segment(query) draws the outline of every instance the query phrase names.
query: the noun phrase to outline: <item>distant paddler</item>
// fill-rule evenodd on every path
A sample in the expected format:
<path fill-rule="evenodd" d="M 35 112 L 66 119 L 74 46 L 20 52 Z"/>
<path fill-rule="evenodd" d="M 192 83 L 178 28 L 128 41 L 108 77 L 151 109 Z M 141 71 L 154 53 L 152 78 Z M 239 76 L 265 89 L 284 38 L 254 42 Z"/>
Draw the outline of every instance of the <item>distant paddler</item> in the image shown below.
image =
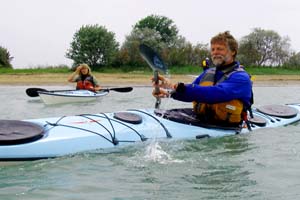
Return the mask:
<path fill-rule="evenodd" d="M 97 80 L 94 75 L 92 75 L 90 67 L 86 64 L 80 64 L 76 69 L 70 76 L 68 79 L 69 82 L 75 82 L 77 83 L 76 88 L 78 90 L 88 90 L 96 92 L 102 89 L 99 84 Z"/>

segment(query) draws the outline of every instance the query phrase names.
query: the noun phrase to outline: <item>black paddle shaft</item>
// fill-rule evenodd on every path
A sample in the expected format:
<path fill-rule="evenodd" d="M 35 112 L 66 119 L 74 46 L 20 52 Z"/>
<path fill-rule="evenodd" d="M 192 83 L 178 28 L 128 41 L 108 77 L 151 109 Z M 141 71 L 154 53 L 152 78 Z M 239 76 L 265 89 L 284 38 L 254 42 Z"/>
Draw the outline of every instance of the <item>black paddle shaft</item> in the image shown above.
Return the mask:
<path fill-rule="evenodd" d="M 155 93 L 157 96 L 160 92 L 160 89 L 158 85 L 159 81 L 158 75 L 158 71 L 156 69 L 154 72 L 154 81 L 156 85 L 155 89 Z M 155 108 L 158 109 L 159 109 L 159 107 L 161 103 L 161 98 L 157 97 L 156 98 Z"/>
<path fill-rule="evenodd" d="M 129 92 L 133 90 L 133 88 L 131 87 L 119 87 L 115 88 L 109 88 L 104 90 L 119 92 Z"/>

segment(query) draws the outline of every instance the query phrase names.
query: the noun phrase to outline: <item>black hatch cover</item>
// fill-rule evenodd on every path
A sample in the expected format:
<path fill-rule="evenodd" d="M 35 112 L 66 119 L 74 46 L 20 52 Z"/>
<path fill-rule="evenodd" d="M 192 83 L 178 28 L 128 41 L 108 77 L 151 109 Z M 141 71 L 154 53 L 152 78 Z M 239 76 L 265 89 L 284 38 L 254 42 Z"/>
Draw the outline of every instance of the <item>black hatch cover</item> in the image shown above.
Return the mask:
<path fill-rule="evenodd" d="M 40 138 L 43 136 L 44 132 L 43 128 L 40 126 L 31 122 L 22 121 L 18 120 L 0 120 L 0 145 L 11 145 L 20 144 L 24 143 L 31 142 Z"/>

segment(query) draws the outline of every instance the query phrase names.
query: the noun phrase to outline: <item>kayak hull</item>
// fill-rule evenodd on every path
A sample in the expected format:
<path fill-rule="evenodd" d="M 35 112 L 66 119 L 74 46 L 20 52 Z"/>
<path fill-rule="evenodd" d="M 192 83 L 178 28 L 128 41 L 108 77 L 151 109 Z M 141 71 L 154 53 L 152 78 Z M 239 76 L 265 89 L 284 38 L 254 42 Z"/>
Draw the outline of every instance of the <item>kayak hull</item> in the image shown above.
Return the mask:
<path fill-rule="evenodd" d="M 219 137 L 232 135 L 250 133 L 249 129 L 245 127 L 240 130 L 216 128 L 210 128 L 180 123 L 157 116 L 154 109 L 145 109 L 141 110 L 130 110 L 122 112 L 78 115 L 74 116 L 59 117 L 38 119 L 23 120 L 37 125 L 44 128 L 43 136 L 37 140 L 21 144 L 5 145 L 0 145 L 0 160 L 27 160 L 56 157 L 100 149 L 112 149 L 116 147 L 133 144 L 137 142 L 144 142 L 151 138 L 162 139 L 194 139 L 210 137 Z M 297 111 L 296 115 L 289 118 L 269 116 L 254 109 L 254 116 L 264 117 L 266 121 L 266 126 L 251 125 L 252 131 L 263 128 L 273 128 L 290 124 L 300 120 L 300 104 L 298 105 L 288 105 Z M 123 118 L 118 117 L 118 113 L 122 114 Z"/>
<path fill-rule="evenodd" d="M 48 105 L 57 104 L 69 103 L 88 102 L 94 101 L 101 98 L 109 93 L 107 92 L 109 91 L 101 91 L 96 93 L 91 91 L 85 90 L 70 90 L 68 91 L 38 91 L 38 93 L 43 102 Z"/>

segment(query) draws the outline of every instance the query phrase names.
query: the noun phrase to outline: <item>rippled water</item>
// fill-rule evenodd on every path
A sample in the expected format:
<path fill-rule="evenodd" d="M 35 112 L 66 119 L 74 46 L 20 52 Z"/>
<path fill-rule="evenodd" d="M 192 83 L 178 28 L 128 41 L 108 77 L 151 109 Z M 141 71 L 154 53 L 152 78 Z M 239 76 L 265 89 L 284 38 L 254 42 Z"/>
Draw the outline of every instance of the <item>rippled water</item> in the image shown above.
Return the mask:
<path fill-rule="evenodd" d="M 273 129 L 260 130 L 247 135 L 239 135 L 227 137 L 200 140 L 170 141 L 154 141 L 118 149 L 110 154 L 100 150 L 76 155 L 53 159 L 21 162 L 0 162 L 0 199 L 14 200 L 19 199 L 65 199 L 69 200 L 80 199 L 90 200 L 99 199 L 112 199 L 116 200 L 131 199 L 221 199 L 300 199 L 300 124 Z M 122 93 L 112 92 L 101 101 L 91 103 L 53 106 L 46 106 L 37 98 L 26 97 L 25 91 L 26 86 L 1 87 L 0 105 L 1 119 L 23 119 L 115 111 L 137 108 L 146 108 L 153 107 L 155 99 L 150 95 L 152 88 L 136 87 L 131 93 Z M 256 105 L 293 103 L 300 102 L 300 86 L 290 86 L 286 87 L 254 87 Z M 162 107 L 167 108 L 189 106 L 189 105 L 168 99 L 163 101 Z M 46 89 L 62 89 L 63 87 L 55 86 Z"/>

